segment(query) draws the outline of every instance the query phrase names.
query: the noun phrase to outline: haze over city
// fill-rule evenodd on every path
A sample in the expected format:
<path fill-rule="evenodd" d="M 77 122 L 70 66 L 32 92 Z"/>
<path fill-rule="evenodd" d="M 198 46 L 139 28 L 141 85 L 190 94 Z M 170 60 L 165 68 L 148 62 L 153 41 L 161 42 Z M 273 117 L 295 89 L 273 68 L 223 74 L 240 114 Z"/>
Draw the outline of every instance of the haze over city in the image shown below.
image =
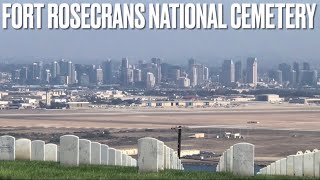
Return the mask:
<path fill-rule="evenodd" d="M 0 30 L 0 59 L 19 62 L 31 62 L 37 60 L 58 60 L 62 58 L 76 62 L 83 63 L 95 61 L 99 62 L 108 58 L 120 60 L 124 57 L 127 57 L 134 62 L 141 60 L 148 60 L 153 57 L 162 57 L 166 62 L 179 63 L 184 62 L 191 57 L 205 63 L 210 62 L 219 63 L 225 59 L 245 59 L 250 56 L 259 57 L 261 65 L 269 65 L 282 61 L 286 62 L 301 61 L 317 62 L 319 55 L 319 51 L 315 48 L 319 47 L 319 29 L 317 23 L 314 30 L 246 30 L 152 30 L 147 28 L 143 30 L 92 30 L 88 31 L 84 30 L 49 30 L 45 29 L 39 30 Z M 227 23 L 229 19 L 229 7 L 232 2 L 223 2 L 225 9 L 225 19 Z M 15 2 L 26 2 L 22 0 L 16 0 Z M 207 1 L 199 1 L 201 2 L 212 3 Z M 217 1 L 213 3 L 218 3 L 223 1 Z M 98 3 L 104 1 L 94 1 Z"/>

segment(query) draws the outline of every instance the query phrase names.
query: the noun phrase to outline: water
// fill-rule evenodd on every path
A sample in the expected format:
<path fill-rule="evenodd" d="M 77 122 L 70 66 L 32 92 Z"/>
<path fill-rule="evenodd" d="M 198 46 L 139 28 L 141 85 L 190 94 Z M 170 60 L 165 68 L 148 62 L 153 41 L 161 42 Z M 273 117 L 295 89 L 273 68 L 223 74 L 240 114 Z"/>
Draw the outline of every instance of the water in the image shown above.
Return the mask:
<path fill-rule="evenodd" d="M 211 165 L 199 165 L 187 164 L 182 165 L 184 166 L 184 170 L 187 171 L 199 171 L 212 172 L 216 172 L 216 168 L 217 164 Z M 255 168 L 255 175 L 262 167 L 263 169 L 263 166 L 255 165 L 254 170 Z"/>

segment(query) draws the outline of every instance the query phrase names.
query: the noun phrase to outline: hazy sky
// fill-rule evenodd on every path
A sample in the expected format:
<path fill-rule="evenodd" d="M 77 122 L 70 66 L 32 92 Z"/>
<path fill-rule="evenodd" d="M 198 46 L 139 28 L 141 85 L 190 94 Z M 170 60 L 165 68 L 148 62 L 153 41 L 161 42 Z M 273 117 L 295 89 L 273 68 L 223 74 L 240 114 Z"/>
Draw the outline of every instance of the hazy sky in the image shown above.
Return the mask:
<path fill-rule="evenodd" d="M 316 20 L 315 30 L 289 30 L 240 30 L 193 30 L 115 30 L 63 30 L 0 30 L 0 59 L 10 58 L 30 60 L 39 59 L 56 59 L 60 58 L 71 59 L 72 61 L 99 60 L 109 58 L 119 59 L 126 56 L 134 60 L 143 59 L 148 60 L 152 57 L 161 57 L 169 61 L 185 61 L 192 56 L 204 62 L 220 63 L 220 60 L 225 58 L 244 59 L 248 56 L 256 56 L 264 63 L 283 61 L 300 60 L 306 60 L 315 61 L 320 57 L 320 53 L 319 49 L 320 45 L 320 21 Z M 224 1 L 226 18 L 229 22 L 229 7 L 232 2 L 256 2 L 258 1 L 228 0 L 228 2 Z M 16 0 L 8 2 L 34 2 L 30 0 Z M 111 1 L 93 0 L 88 2 L 113 2 Z M 297 2 L 296 0 L 286 1 L 277 1 L 273 0 L 272 2 Z M 78 0 L 67 0 L 63 2 L 83 2 Z M 127 1 L 116 1 L 119 2 L 140 2 L 135 0 Z M 308 1 L 304 0 L 303 2 L 314 2 L 318 3 L 320 1 Z M 165 2 L 185 2 L 173 0 Z M 200 0 L 196 2 L 205 2 L 210 3 L 210 1 L 202 1 Z M 51 1 L 39 1 L 35 1 L 46 3 Z M 150 0 L 149 2 L 160 2 Z M 318 11 L 316 16 L 320 15 Z M 213 1 L 217 3 L 220 1 Z"/>

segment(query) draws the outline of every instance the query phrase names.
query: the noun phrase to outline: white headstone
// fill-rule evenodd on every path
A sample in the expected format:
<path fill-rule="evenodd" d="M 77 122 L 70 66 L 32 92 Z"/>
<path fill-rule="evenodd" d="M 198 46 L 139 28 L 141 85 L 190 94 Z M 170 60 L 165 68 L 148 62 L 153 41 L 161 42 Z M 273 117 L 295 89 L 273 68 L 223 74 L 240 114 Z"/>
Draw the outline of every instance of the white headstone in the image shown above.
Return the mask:
<path fill-rule="evenodd" d="M 34 161 L 44 161 L 45 159 L 45 142 L 40 140 L 36 140 L 31 142 L 31 160 Z"/>
<path fill-rule="evenodd" d="M 271 165 L 268 165 L 266 169 L 266 173 L 267 175 L 271 175 Z"/>
<path fill-rule="evenodd" d="M 165 157 L 164 150 L 164 142 L 158 140 L 159 146 L 159 155 L 158 153 L 159 157 L 159 170 L 164 170 L 165 168 L 165 162 L 164 164 L 165 160 L 164 162 Z"/>
<path fill-rule="evenodd" d="M 72 135 L 66 135 L 60 137 L 60 150 L 59 148 L 60 154 L 60 164 L 64 165 L 77 166 L 79 165 L 79 137 Z"/>
<path fill-rule="evenodd" d="M 303 156 L 305 155 L 301 154 L 303 155 L 295 155 L 294 158 L 294 167 L 293 165 L 294 169 L 294 172 L 295 176 L 303 176 Z"/>
<path fill-rule="evenodd" d="M 228 151 L 227 149 L 225 153 L 226 163 L 225 161 L 226 170 L 227 172 L 231 172 L 231 167 L 230 169 L 231 163 L 231 158 L 230 160 L 231 156 L 231 151 L 229 148 Z"/>
<path fill-rule="evenodd" d="M 276 166 L 275 162 L 273 163 L 271 163 L 270 168 L 270 173 L 271 175 L 275 175 L 276 173 Z"/>
<path fill-rule="evenodd" d="M 16 145 L 15 149 L 16 153 L 16 160 L 31 160 L 31 140 L 27 139 L 18 139 L 17 141 L 16 139 L 16 144 L 14 145 Z"/>
<path fill-rule="evenodd" d="M 156 139 L 147 137 L 148 138 L 142 138 L 138 140 L 138 162 L 139 172 L 157 172 L 164 169 L 164 153 L 163 151 L 164 147 L 164 143 Z"/>
<path fill-rule="evenodd" d="M 49 161 L 56 162 L 58 161 L 58 146 L 55 144 L 45 144 L 45 161 Z"/>
<path fill-rule="evenodd" d="M 301 151 L 299 151 L 295 154 L 298 155 L 305 154 Z"/>
<path fill-rule="evenodd" d="M 314 165 L 315 173 L 315 177 L 318 178 L 320 177 L 320 165 L 319 167 L 320 163 L 320 151 L 318 151 L 314 153 Z"/>
<path fill-rule="evenodd" d="M 127 156 L 127 166 L 132 166 L 131 160 L 132 161 L 131 159 L 133 158 L 129 156 Z"/>
<path fill-rule="evenodd" d="M 284 158 L 280 160 L 280 166 L 281 172 L 280 170 L 280 175 L 286 176 L 287 174 L 287 162 L 286 164 L 287 160 L 288 159 Z"/>
<path fill-rule="evenodd" d="M 230 153 L 229 158 L 228 158 L 230 162 L 229 161 L 230 167 L 230 172 L 233 172 L 233 146 L 231 146 L 230 149 Z"/>
<path fill-rule="evenodd" d="M 109 153 L 109 146 L 107 145 L 102 144 L 101 147 L 101 164 L 104 165 L 108 165 Z"/>
<path fill-rule="evenodd" d="M 225 161 L 226 163 L 225 158 L 225 154 L 224 152 L 220 158 L 220 171 L 222 172 L 226 172 Z"/>
<path fill-rule="evenodd" d="M 137 167 L 137 160 L 136 159 L 132 159 L 132 165 L 133 167 Z"/>
<path fill-rule="evenodd" d="M 116 158 L 116 149 L 112 148 L 109 148 L 108 150 L 109 154 L 108 165 L 113 165 L 113 166 L 117 165 Z"/>
<path fill-rule="evenodd" d="M 181 159 L 178 159 L 178 170 L 182 170 L 182 163 Z"/>
<path fill-rule="evenodd" d="M 91 145 L 91 164 L 96 165 L 100 165 L 101 163 L 101 144 L 96 142 L 92 142 Z"/>
<path fill-rule="evenodd" d="M 122 156 L 122 161 L 121 166 L 127 166 L 128 162 L 127 164 L 127 155 L 123 153 L 121 154 Z"/>
<path fill-rule="evenodd" d="M 1 136 L 0 139 L 0 160 L 14 161 L 15 159 L 15 138 L 11 136 Z"/>
<path fill-rule="evenodd" d="M 122 154 L 120 150 L 116 150 L 115 158 L 116 162 L 117 167 L 118 166 L 121 166 L 122 164 Z"/>
<path fill-rule="evenodd" d="M 84 139 L 80 139 L 79 142 L 79 164 L 91 164 L 91 141 L 89 140 Z"/>
<path fill-rule="evenodd" d="M 287 167 L 286 171 L 287 169 L 287 175 L 290 176 L 294 176 L 294 156 L 296 155 L 289 155 L 291 156 L 287 156 L 287 161 L 286 163 Z"/>
<path fill-rule="evenodd" d="M 275 167 L 276 173 L 274 174 L 279 175 L 281 174 L 281 169 L 280 160 L 279 160 L 275 162 Z"/>
<path fill-rule="evenodd" d="M 254 145 L 247 143 L 238 143 L 233 146 L 233 174 L 241 176 L 253 176 L 254 174 Z"/>
<path fill-rule="evenodd" d="M 171 162 L 170 157 L 170 148 L 168 146 L 164 146 L 164 165 L 165 169 L 170 169 L 170 160 Z"/>
<path fill-rule="evenodd" d="M 170 169 L 174 169 L 175 167 L 175 156 L 174 158 L 175 155 L 174 150 L 170 148 L 170 167 L 171 165 Z"/>
<path fill-rule="evenodd" d="M 303 175 L 306 176 L 312 177 L 315 176 L 314 161 L 314 155 L 315 153 L 310 152 L 312 151 L 306 151 L 306 152 L 303 156 Z M 319 169 L 318 170 L 319 172 Z"/>

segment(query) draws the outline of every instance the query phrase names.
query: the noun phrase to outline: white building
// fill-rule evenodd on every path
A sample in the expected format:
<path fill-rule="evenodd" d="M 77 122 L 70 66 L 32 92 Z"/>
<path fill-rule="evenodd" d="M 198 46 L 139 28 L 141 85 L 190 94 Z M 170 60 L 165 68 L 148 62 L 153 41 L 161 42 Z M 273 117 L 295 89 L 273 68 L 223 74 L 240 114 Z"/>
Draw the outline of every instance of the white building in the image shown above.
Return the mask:
<path fill-rule="evenodd" d="M 180 77 L 178 81 L 178 86 L 181 88 L 185 88 L 190 87 L 190 79 L 185 77 Z"/>
<path fill-rule="evenodd" d="M 153 88 L 155 85 L 156 80 L 154 74 L 149 72 L 148 71 L 147 76 L 146 86 L 149 90 L 149 88 Z"/>

